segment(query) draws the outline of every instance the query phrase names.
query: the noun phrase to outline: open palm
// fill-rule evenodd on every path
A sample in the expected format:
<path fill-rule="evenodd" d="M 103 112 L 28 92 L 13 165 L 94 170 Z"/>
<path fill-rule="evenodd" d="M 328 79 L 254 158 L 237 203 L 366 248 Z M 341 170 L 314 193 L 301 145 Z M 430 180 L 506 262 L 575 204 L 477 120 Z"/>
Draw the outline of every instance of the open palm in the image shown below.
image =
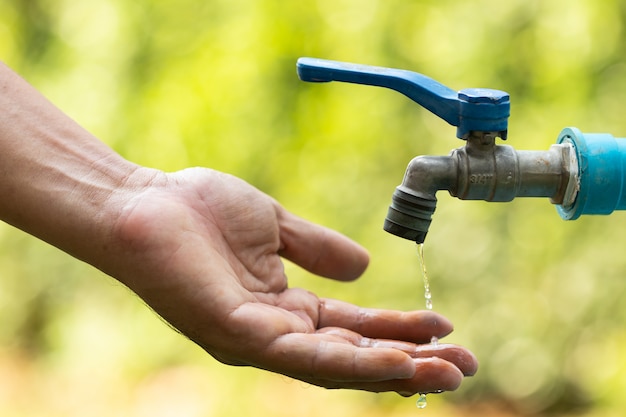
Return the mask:
<path fill-rule="evenodd" d="M 472 375 L 477 367 L 474 355 L 459 346 L 429 343 L 432 336 L 443 337 L 453 330 L 447 319 L 431 311 L 403 312 L 362 308 L 336 300 L 319 298 L 306 290 L 288 287 L 281 256 L 316 274 L 339 280 L 354 280 L 365 270 L 369 259 L 365 250 L 347 238 L 329 229 L 305 221 L 288 212 L 273 199 L 240 179 L 208 169 L 194 168 L 171 174 L 155 173 L 149 185 L 120 203 L 121 215 L 112 234 L 118 243 L 112 254 L 116 262 L 104 262 L 102 268 L 134 290 L 161 316 L 219 360 L 227 364 L 256 366 L 328 388 L 349 388 L 373 391 L 396 391 L 406 395 L 422 392 L 456 389 L 464 375 Z"/>

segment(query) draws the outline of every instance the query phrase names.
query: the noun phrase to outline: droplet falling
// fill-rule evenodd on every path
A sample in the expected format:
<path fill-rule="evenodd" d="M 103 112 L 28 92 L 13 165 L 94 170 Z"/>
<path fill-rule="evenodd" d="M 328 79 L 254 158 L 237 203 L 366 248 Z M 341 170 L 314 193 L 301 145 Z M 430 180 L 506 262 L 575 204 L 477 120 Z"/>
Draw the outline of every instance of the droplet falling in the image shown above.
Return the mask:
<path fill-rule="evenodd" d="M 427 404 L 427 401 L 426 394 L 422 393 L 423 394 L 419 394 L 419 396 L 416 402 L 416 404 L 417 408 L 422 409 L 426 408 Z"/>
<path fill-rule="evenodd" d="M 417 251 L 419 262 L 420 264 L 424 287 L 424 291 L 425 305 L 427 310 L 432 310 L 433 306 L 429 280 L 426 267 L 424 255 L 424 243 L 417 243 Z"/>

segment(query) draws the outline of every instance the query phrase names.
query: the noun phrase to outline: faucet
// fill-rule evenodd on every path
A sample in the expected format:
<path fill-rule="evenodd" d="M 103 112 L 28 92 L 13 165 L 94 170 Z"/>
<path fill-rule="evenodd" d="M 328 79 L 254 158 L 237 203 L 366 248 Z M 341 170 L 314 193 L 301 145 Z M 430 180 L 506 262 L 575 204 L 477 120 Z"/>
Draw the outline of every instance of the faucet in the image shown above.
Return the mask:
<path fill-rule="evenodd" d="M 554 144 L 546 151 L 516 150 L 510 145 L 495 144 L 497 139 L 507 140 L 510 98 L 508 93 L 498 90 L 479 88 L 471 88 L 455 91 L 424 75 L 406 70 L 378 67 L 312 58 L 300 58 L 296 64 L 300 80 L 312 82 L 324 82 L 337 81 L 390 88 L 401 93 L 453 126 L 457 127 L 456 137 L 465 141 L 465 145 L 451 151 L 447 156 L 420 155 L 412 159 L 408 165 L 401 184 L 394 191 L 384 224 L 384 230 L 402 238 L 420 243 L 424 242 L 436 208 L 436 191 L 446 190 L 453 196 L 463 200 L 483 200 L 493 202 L 508 202 L 517 197 L 547 197 L 564 220 L 574 220 L 584 214 L 609 214 L 616 210 L 626 210 L 626 138 L 616 138 L 606 133 L 584 134 L 573 126 L 563 129 Z"/>

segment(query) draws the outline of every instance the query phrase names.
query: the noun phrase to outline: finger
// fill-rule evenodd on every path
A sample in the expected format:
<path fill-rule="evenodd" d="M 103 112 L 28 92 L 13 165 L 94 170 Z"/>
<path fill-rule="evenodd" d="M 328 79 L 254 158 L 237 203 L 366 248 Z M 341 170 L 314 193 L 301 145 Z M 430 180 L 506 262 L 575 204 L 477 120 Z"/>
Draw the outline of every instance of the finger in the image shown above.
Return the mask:
<path fill-rule="evenodd" d="M 392 310 L 372 309 L 364 308 L 338 300 L 330 299 L 321 299 L 318 328 L 329 327 L 338 327 L 352 330 L 364 336 L 375 338 L 401 340 L 418 343 L 428 343 L 434 335 L 440 339 L 453 331 L 453 324 L 443 316 L 432 311 L 418 311 L 404 312 Z"/>
<path fill-rule="evenodd" d="M 346 329 L 338 328 L 324 328 L 317 331 L 320 334 L 332 335 L 347 341 L 357 347 L 370 348 L 390 348 L 400 350 L 406 353 L 413 358 L 423 358 L 438 357 L 447 361 L 453 364 L 466 376 L 471 376 L 475 374 L 477 370 L 478 364 L 476 357 L 468 350 L 460 346 L 449 344 L 417 344 L 404 341 L 384 339 L 374 339 L 363 336 L 355 332 Z"/>
<path fill-rule="evenodd" d="M 326 277 L 344 281 L 349 281 L 358 278 L 365 270 L 369 262 L 369 256 L 365 249 L 345 236 L 330 229 L 306 221 L 282 209 L 279 213 L 281 248 L 279 254 L 315 274 Z"/>
<path fill-rule="evenodd" d="M 449 344 L 427 344 L 423 345 L 418 345 L 415 351 L 409 354 L 416 358 L 439 357 L 454 364 L 465 376 L 472 376 L 477 372 L 478 366 L 478 361 L 474 354 L 468 350 L 460 346 Z"/>
<path fill-rule="evenodd" d="M 377 349 L 356 347 L 344 341 L 336 341 L 335 336 L 314 334 L 289 334 L 278 339 L 272 346 L 272 353 L 280 357 L 280 363 L 274 363 L 273 370 L 295 378 L 328 388 L 350 388 L 376 392 L 393 391 L 411 394 L 422 392 L 447 391 L 457 389 L 463 378 L 463 374 L 455 365 L 441 358 L 412 358 L 404 352 L 390 348 Z"/>
<path fill-rule="evenodd" d="M 359 348 L 339 337 L 332 335 L 296 333 L 290 333 L 282 336 L 275 340 L 266 350 L 266 355 L 270 362 L 274 362 L 273 370 L 302 379 L 326 380 L 330 381 L 343 382 L 357 381 L 361 382 L 381 381 L 393 379 L 403 379 L 412 378 L 415 373 L 414 360 L 404 352 L 394 349 L 377 349 Z"/>
<path fill-rule="evenodd" d="M 420 393 L 431 393 L 456 390 L 460 385 L 464 378 L 460 370 L 453 364 L 437 357 L 431 358 L 420 358 L 414 360 L 415 373 L 413 377 L 408 379 L 401 379 L 372 382 L 360 382 L 352 383 L 348 388 L 363 390 L 374 392 L 397 392 L 404 396 L 409 396 Z"/>

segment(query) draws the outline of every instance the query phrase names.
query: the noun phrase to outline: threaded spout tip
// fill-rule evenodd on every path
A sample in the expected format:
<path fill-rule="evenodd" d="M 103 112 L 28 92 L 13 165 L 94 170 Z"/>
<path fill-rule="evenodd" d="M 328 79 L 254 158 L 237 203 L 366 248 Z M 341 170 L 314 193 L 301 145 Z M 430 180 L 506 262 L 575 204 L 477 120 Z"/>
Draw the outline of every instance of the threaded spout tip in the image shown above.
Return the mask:
<path fill-rule="evenodd" d="M 426 237 L 436 205 L 436 199 L 426 199 L 403 191 L 398 187 L 394 192 L 390 206 L 384 224 L 384 230 L 399 237 L 419 243 L 423 243 Z"/>

